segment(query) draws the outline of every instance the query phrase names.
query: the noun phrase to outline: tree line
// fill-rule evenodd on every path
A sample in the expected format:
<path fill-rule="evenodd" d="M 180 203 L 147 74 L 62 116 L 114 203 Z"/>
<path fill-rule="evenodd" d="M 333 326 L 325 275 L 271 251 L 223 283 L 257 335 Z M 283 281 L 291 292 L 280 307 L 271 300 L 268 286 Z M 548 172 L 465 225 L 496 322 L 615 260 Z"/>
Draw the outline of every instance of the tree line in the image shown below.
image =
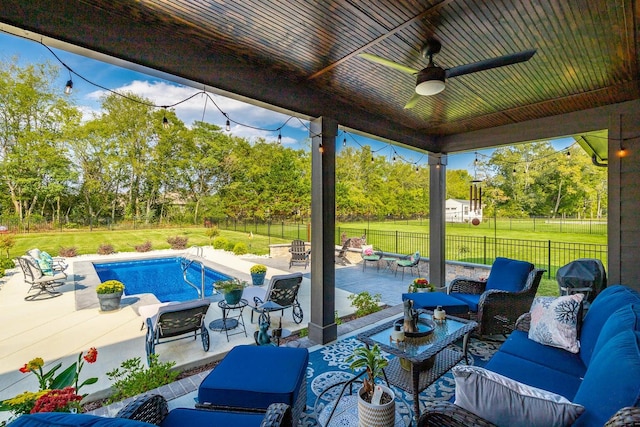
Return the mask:
<path fill-rule="evenodd" d="M 101 113 L 83 121 L 81 108 L 54 86 L 59 70 L 50 63 L 21 66 L 14 60 L 1 64 L 0 71 L 0 200 L 2 214 L 22 222 L 39 218 L 60 222 L 139 221 L 201 224 L 205 217 L 276 219 L 294 219 L 307 216 L 310 210 L 311 166 L 309 149 L 292 149 L 264 139 L 252 141 L 225 132 L 217 126 L 197 121 L 188 127 L 171 111 L 157 110 L 151 101 L 132 93 L 120 94 L 108 93 L 100 101 Z M 570 159 L 565 156 L 539 161 L 554 150 L 548 142 L 498 148 L 491 157 L 479 163 L 486 210 L 497 209 L 500 215 L 520 216 L 557 214 L 594 216 L 606 213 L 606 172 L 591 165 L 582 150 L 574 150 Z M 342 217 L 414 217 L 429 215 L 429 167 L 421 167 L 375 155 L 369 146 L 341 148 L 336 157 L 336 214 Z M 447 197 L 467 200 L 472 175 L 466 170 L 447 170 Z M 165 115 L 171 124 L 167 129 L 162 125 Z"/>

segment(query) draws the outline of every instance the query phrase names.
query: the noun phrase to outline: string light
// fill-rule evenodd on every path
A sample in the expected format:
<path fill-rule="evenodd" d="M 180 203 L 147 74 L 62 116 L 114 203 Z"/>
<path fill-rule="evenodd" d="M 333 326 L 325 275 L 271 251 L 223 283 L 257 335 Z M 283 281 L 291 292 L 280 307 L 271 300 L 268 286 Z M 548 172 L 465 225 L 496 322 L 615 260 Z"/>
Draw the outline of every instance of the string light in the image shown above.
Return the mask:
<path fill-rule="evenodd" d="M 280 144 L 282 143 L 282 139 L 281 132 L 279 131 L 277 139 L 277 143 Z"/>
<path fill-rule="evenodd" d="M 227 118 L 225 126 L 225 130 L 228 132 L 230 132 L 231 128 L 230 124 L 230 120 L 228 119 Z"/>
<path fill-rule="evenodd" d="M 168 119 L 164 115 L 162 122 L 163 127 L 164 129 L 168 129 L 170 126 Z"/>
<path fill-rule="evenodd" d="M 346 147 L 347 143 L 346 137 L 344 137 L 343 142 L 343 147 Z"/>
<path fill-rule="evenodd" d="M 621 146 L 619 150 L 618 151 L 618 157 L 622 158 L 626 156 L 627 155 L 627 151 L 625 147 Z"/>
<path fill-rule="evenodd" d="M 322 143 L 319 143 L 318 149 L 321 154 L 324 153 L 324 148 Z"/>
<path fill-rule="evenodd" d="M 70 95 L 72 93 L 73 89 L 73 81 L 70 79 L 69 79 L 66 84 L 64 91 L 64 92 L 66 95 Z"/>

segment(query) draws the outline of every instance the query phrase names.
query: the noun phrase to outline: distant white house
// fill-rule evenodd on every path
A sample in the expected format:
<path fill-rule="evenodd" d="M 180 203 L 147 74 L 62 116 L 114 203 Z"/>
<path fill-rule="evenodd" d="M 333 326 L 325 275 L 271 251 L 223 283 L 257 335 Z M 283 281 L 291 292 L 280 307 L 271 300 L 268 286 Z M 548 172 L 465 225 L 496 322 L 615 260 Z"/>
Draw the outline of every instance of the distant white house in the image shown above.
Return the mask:
<path fill-rule="evenodd" d="M 482 209 L 480 206 L 476 211 L 471 210 L 469 200 L 453 199 L 447 199 L 445 203 L 445 220 L 448 222 L 468 222 L 476 218 L 482 222 Z"/>

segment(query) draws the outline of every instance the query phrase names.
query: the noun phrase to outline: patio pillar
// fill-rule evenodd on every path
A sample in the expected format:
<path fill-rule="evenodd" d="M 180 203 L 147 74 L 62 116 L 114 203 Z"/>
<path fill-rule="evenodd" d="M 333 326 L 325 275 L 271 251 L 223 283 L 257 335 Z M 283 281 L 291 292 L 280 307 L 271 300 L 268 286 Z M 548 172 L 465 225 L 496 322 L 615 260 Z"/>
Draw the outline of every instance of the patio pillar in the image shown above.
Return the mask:
<path fill-rule="evenodd" d="M 337 339 L 337 326 L 335 322 L 335 140 L 338 131 L 337 120 L 325 117 L 321 117 L 310 122 L 310 132 L 312 140 L 311 151 L 312 155 L 311 224 L 311 319 L 308 325 L 309 339 L 316 343 L 324 344 Z"/>
<path fill-rule="evenodd" d="M 445 260 L 446 256 L 445 247 L 445 208 L 446 186 L 446 175 L 447 155 L 437 154 L 429 154 L 430 178 L 430 198 L 429 202 L 430 210 L 430 220 L 429 231 L 430 235 L 429 244 L 429 281 L 439 286 L 446 286 L 446 269 Z"/>

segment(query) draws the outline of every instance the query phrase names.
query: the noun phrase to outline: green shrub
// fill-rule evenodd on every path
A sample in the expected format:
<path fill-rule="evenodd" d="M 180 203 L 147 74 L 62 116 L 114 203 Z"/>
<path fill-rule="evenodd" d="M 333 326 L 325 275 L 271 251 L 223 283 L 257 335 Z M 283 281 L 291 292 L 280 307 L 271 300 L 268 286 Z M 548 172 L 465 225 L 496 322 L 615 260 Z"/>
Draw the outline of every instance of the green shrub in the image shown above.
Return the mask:
<path fill-rule="evenodd" d="M 0 277 L 4 277 L 5 275 L 5 269 L 2 267 L 0 267 Z"/>
<path fill-rule="evenodd" d="M 218 236 L 219 236 L 220 232 L 217 226 L 212 226 L 205 231 L 205 235 L 209 238 L 210 242 L 211 243 L 214 238 Z"/>
<path fill-rule="evenodd" d="M 9 255 L 10 249 L 16 244 L 15 239 L 13 235 L 11 234 L 1 234 L 0 237 L 0 251 L 4 251 L 6 253 L 6 257 L 9 258 L 10 254 Z"/>
<path fill-rule="evenodd" d="M 224 237 L 215 237 L 213 241 L 213 245 L 214 249 L 223 249 L 227 246 L 228 242 L 228 239 Z"/>
<path fill-rule="evenodd" d="M 235 245 L 235 243 L 233 242 L 228 241 L 225 247 L 224 248 L 225 251 L 233 252 Z"/>
<path fill-rule="evenodd" d="M 137 252 L 148 252 L 152 250 L 152 244 L 150 241 L 146 241 L 145 243 L 139 245 L 135 245 L 134 247 Z"/>
<path fill-rule="evenodd" d="M 232 250 L 235 255 L 242 255 L 247 254 L 248 250 L 246 244 L 242 242 L 239 242 L 235 244 Z"/>
<path fill-rule="evenodd" d="M 187 248 L 188 242 L 188 237 L 184 236 L 174 236 L 176 237 L 171 237 L 167 238 L 167 242 L 171 245 L 171 249 L 181 250 Z"/>
<path fill-rule="evenodd" d="M 145 368 L 142 363 L 140 357 L 129 359 L 121 363 L 120 367 L 106 373 L 107 377 L 114 382 L 113 387 L 116 391 L 109 399 L 108 404 L 118 401 L 137 395 L 175 381 L 179 373 L 170 369 L 176 364 L 172 362 L 159 363 L 157 354 L 152 354 L 150 358 L 149 368 Z"/>
<path fill-rule="evenodd" d="M 4 269 L 8 269 L 15 268 L 16 265 L 15 264 L 14 260 L 9 258 L 3 258 L 1 259 L 0 260 L 0 267 L 2 267 Z"/>
<path fill-rule="evenodd" d="M 300 338 L 307 337 L 308 335 L 308 328 L 304 328 L 299 330 L 299 336 Z"/>
<path fill-rule="evenodd" d="M 336 325 L 341 325 L 343 323 L 342 319 L 338 316 L 338 312 L 339 311 L 335 310 L 334 315 L 334 317 Z"/>
<path fill-rule="evenodd" d="M 58 255 L 62 257 L 74 257 L 78 255 L 77 248 L 75 247 L 61 247 L 58 252 Z"/>
<path fill-rule="evenodd" d="M 109 244 L 102 244 L 97 248 L 97 253 L 100 255 L 105 255 L 114 254 L 115 250 L 113 246 Z"/>
<path fill-rule="evenodd" d="M 368 291 L 364 291 L 357 294 L 352 294 L 348 296 L 348 299 L 352 301 L 351 305 L 356 308 L 356 316 L 360 317 L 376 312 L 380 310 L 379 304 L 381 300 L 381 294 L 378 293 L 372 296 Z"/>

